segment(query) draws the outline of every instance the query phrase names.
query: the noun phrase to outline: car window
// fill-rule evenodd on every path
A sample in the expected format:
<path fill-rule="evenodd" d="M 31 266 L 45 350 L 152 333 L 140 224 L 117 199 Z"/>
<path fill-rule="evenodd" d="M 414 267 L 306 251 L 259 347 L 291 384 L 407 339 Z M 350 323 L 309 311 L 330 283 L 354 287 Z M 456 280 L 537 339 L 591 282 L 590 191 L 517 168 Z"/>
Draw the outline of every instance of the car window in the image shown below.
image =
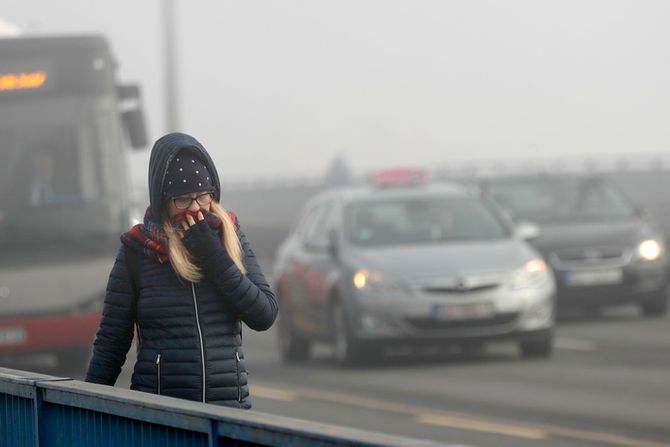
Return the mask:
<path fill-rule="evenodd" d="M 322 210 L 322 208 L 320 205 L 316 205 L 306 210 L 303 216 L 299 222 L 296 228 L 296 232 L 299 238 L 304 241 L 306 233 L 308 232 L 310 228 L 315 222 Z"/>
<path fill-rule="evenodd" d="M 632 217 L 635 213 L 635 209 L 621 193 L 607 182 L 596 179 L 558 178 L 556 179 L 537 179 L 505 181 L 489 185 L 489 192 L 492 198 L 500 205 L 508 210 L 518 218 L 542 222 L 549 222 L 586 219 L 595 220 Z"/>
<path fill-rule="evenodd" d="M 483 201 L 467 198 L 421 198 L 419 199 L 409 199 L 359 202 L 349 205 L 345 213 L 345 223 L 348 239 L 356 245 L 375 246 L 429 243 L 459 241 L 501 239 L 509 237 L 508 229 L 493 211 Z"/>
<path fill-rule="evenodd" d="M 579 213 L 585 217 L 610 217 L 627 216 L 632 214 L 632 207 L 621 193 L 612 186 L 603 182 L 598 182 L 587 186 L 581 199 L 578 207 Z"/>
<path fill-rule="evenodd" d="M 333 212 L 333 207 L 331 202 L 326 202 L 319 206 L 319 211 L 313 220 L 306 226 L 303 241 L 313 247 L 317 247 L 324 248 L 328 246 L 328 241 L 329 219 Z"/>

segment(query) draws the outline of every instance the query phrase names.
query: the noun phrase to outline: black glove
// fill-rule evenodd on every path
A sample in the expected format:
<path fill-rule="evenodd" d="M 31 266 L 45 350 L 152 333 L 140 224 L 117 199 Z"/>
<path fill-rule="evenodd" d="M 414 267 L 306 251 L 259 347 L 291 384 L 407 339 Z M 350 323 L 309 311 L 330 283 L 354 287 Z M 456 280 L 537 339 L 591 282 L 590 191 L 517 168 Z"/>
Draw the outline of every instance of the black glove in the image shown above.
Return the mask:
<path fill-rule="evenodd" d="M 227 254 L 217 230 L 211 227 L 206 220 L 201 220 L 185 231 L 182 241 L 187 249 L 195 259 L 198 264 L 202 263 L 223 252 Z"/>

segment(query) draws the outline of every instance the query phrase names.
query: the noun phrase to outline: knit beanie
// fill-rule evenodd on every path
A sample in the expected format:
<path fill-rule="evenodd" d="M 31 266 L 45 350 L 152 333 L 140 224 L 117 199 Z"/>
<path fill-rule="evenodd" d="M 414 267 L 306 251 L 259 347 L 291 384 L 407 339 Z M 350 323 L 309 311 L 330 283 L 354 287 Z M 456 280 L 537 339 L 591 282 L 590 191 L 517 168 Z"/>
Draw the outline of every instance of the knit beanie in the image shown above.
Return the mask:
<path fill-rule="evenodd" d="M 178 152 L 168 165 L 162 188 L 164 196 L 170 197 L 174 197 L 192 192 L 207 191 L 214 191 L 215 189 L 209 173 L 204 163 L 193 150 L 185 149 Z"/>

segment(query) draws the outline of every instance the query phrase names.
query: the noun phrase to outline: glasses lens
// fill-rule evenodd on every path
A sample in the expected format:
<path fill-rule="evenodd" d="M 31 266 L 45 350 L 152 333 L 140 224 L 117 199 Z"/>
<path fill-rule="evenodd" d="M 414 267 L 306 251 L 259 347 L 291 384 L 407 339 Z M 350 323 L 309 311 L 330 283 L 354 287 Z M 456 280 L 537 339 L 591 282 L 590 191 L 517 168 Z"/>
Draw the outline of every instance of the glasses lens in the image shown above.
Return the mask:
<path fill-rule="evenodd" d="M 212 194 L 210 193 L 205 193 L 207 194 L 198 195 L 196 199 L 199 205 L 206 205 L 212 202 Z"/>
<path fill-rule="evenodd" d="M 206 205 L 212 202 L 213 197 L 211 193 L 206 193 L 200 195 L 195 198 L 192 198 L 188 196 L 177 197 L 173 199 L 173 202 L 178 209 L 185 209 L 189 208 L 195 199 L 199 205 Z"/>
<path fill-rule="evenodd" d="M 175 206 L 179 209 L 184 209 L 189 208 L 191 204 L 193 199 L 189 197 L 178 197 L 173 199 Z"/>

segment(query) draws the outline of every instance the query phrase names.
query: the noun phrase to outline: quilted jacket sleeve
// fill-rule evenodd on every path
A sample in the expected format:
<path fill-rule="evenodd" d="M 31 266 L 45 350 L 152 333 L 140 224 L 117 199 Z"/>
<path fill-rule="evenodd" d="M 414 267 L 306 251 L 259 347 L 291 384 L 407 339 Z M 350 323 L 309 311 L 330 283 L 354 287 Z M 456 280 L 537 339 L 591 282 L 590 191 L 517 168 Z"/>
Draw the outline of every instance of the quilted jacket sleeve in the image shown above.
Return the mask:
<path fill-rule="evenodd" d="M 114 385 L 125 361 L 127 353 L 131 345 L 134 333 L 135 309 L 133 305 L 133 288 L 130 281 L 125 260 L 125 248 L 122 246 L 118 253 L 113 267 L 109 276 L 100 325 L 94 342 L 93 355 L 89 365 L 85 380 L 89 382 L 110 385 Z"/>
<path fill-rule="evenodd" d="M 270 329 L 278 314 L 278 303 L 260 267 L 247 238 L 238 225 L 237 233 L 244 251 L 244 264 L 247 270 L 247 275 L 243 274 L 233 262 L 225 250 L 220 250 L 213 256 L 207 259 L 202 265 L 208 280 L 212 282 L 216 288 L 226 301 L 227 307 L 252 329 L 259 331 Z"/>

